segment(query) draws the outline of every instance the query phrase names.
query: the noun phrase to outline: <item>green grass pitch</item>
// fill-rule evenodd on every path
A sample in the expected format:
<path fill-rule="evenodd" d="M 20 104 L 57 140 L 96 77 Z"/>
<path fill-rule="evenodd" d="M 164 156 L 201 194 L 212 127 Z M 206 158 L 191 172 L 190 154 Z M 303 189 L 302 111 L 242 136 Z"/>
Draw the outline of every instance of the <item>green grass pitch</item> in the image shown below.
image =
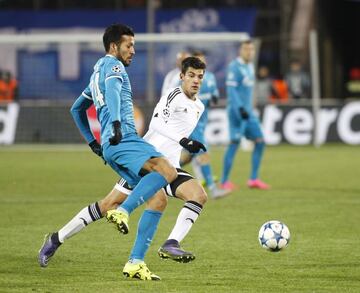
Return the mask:
<path fill-rule="evenodd" d="M 86 205 L 100 199 L 112 188 L 117 176 L 85 147 L 73 146 L 30 146 L 0 147 L 0 292 L 207 292 L 360 292 L 360 148 L 335 144 L 318 148 L 289 146 L 267 147 L 262 168 L 262 178 L 274 187 L 269 191 L 248 190 L 245 186 L 250 164 L 250 153 L 239 151 L 231 178 L 241 187 L 230 196 L 217 201 L 209 200 L 202 214 L 182 244 L 185 249 L 193 251 L 198 258 L 192 263 L 182 264 L 159 259 L 156 252 L 158 248 L 170 233 L 182 204 L 179 200 L 171 199 L 146 258 L 149 268 L 163 278 L 161 282 L 145 282 L 123 279 L 122 268 L 126 261 L 136 233 L 136 227 L 142 208 L 138 209 L 131 217 L 129 236 L 120 236 L 104 219 L 89 226 L 83 232 L 67 241 L 58 251 L 46 269 L 40 268 L 37 262 L 37 254 L 46 232 L 57 230 Z M 257 238 L 258 230 L 263 223 L 273 219 L 280 220 L 287 224 L 292 236 L 290 244 L 285 250 L 278 253 L 266 252 L 259 244 Z M 221 171 L 223 148 L 212 148 L 213 169 L 219 176 Z"/>

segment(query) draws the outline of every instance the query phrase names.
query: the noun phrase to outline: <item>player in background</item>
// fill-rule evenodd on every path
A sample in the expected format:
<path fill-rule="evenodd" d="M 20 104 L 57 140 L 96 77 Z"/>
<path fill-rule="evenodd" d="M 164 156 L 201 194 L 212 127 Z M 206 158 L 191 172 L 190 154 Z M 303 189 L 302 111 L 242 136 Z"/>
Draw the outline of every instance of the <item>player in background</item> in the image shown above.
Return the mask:
<path fill-rule="evenodd" d="M 259 120 L 253 112 L 253 108 L 252 101 L 255 78 L 254 67 L 252 61 L 254 57 L 255 50 L 253 41 L 249 40 L 242 43 L 239 49 L 239 56 L 228 65 L 226 81 L 227 101 L 227 108 L 229 123 L 230 143 L 225 153 L 223 165 L 223 170 L 221 182 L 224 189 L 234 190 L 234 184 L 229 179 L 230 172 L 233 164 L 236 153 L 240 143 L 241 137 L 244 136 L 255 143 L 252 155 L 252 165 L 250 177 L 247 183 L 249 188 L 268 189 L 271 187 L 259 179 L 258 174 L 265 146 L 264 139 Z"/>
<path fill-rule="evenodd" d="M 181 51 L 177 53 L 176 58 L 176 68 L 173 69 L 167 73 L 163 82 L 161 93 L 161 96 L 163 96 L 170 90 L 174 88 L 179 86 L 181 83 L 180 75 L 181 71 L 182 61 L 191 55 L 187 52 L 185 51 Z"/>
<path fill-rule="evenodd" d="M 204 105 L 205 109 L 196 127 L 190 137 L 192 139 L 200 142 L 205 145 L 205 130 L 208 120 L 208 111 L 211 103 L 216 104 L 219 98 L 219 92 L 217 86 L 215 75 L 207 70 L 205 73 L 203 82 L 200 89 L 199 96 L 200 99 Z M 193 169 L 197 178 L 204 178 L 206 185 L 210 192 L 211 197 L 215 199 L 223 197 L 229 194 L 230 191 L 217 186 L 214 181 L 212 170 L 210 163 L 210 156 L 208 150 L 206 151 L 201 151 L 197 154 L 191 154 L 188 152 L 184 151 L 182 157 L 182 165 L 191 160 L 193 161 Z M 204 52 L 200 51 L 193 51 L 192 56 L 196 57 L 206 64 L 206 58 Z M 200 175 L 197 174 L 197 168 L 200 168 Z"/>
<path fill-rule="evenodd" d="M 132 92 L 129 78 L 124 67 L 129 66 L 135 53 L 135 42 L 133 30 L 125 25 L 115 24 L 106 28 L 103 38 L 106 55 L 98 60 L 94 67 L 94 71 L 90 79 L 90 83 L 73 105 L 72 110 L 77 125 L 82 134 L 93 150 L 102 150 L 104 158 L 117 174 L 124 178 L 132 185 L 136 186 L 131 194 L 117 209 L 107 213 L 107 220 L 116 224 L 118 229 L 121 233 L 128 234 L 128 216 L 139 206 L 150 199 L 157 193 L 157 197 L 152 200 L 159 203 L 160 208 L 154 209 L 146 209 L 140 219 L 138 232 L 129 262 L 124 267 L 124 274 L 133 275 L 135 271 L 144 278 L 156 280 L 160 278 L 150 272 L 143 260 L 157 228 L 162 213 L 163 205 L 166 205 L 166 196 L 161 192 L 157 192 L 169 183 L 173 182 L 177 177 L 176 169 L 170 164 L 168 160 L 151 145 L 137 135 L 135 128 L 133 111 Z M 47 262 L 61 242 L 57 233 L 47 236 L 37 258 L 41 266 L 46 266 Z M 101 138 L 102 144 L 101 149 L 90 130 L 86 110 L 94 103 L 97 112 L 97 116 L 101 126 Z M 97 215 L 99 211 L 95 203 L 92 212 Z"/>
<path fill-rule="evenodd" d="M 179 167 L 179 160 L 182 146 L 191 152 L 197 152 L 204 147 L 201 143 L 184 138 L 189 136 L 194 128 L 203 110 L 203 105 L 196 96 L 201 84 L 206 64 L 195 58 L 189 58 L 184 61 L 181 77 L 184 81 L 181 87 L 177 87 L 161 98 L 155 109 L 148 131 L 144 139 L 153 144 L 158 150 L 162 151 L 174 166 Z M 188 262 L 196 258 L 193 254 L 182 250 L 179 243 L 189 232 L 192 226 L 197 219 L 207 199 L 207 195 L 198 181 L 185 171 L 178 168 L 178 178 L 164 189 L 169 196 L 174 196 L 186 201 L 178 216 L 176 223 L 168 239 L 159 250 L 160 257 L 172 259 L 179 262 Z M 50 239 L 57 238 L 61 244 L 72 236 L 83 230 L 87 225 L 100 219 L 110 210 L 115 208 L 124 201 L 133 190 L 124 179 L 120 179 L 109 194 L 103 199 L 84 208 L 63 227 L 57 232 L 53 233 Z M 153 197 L 146 204 L 148 209 L 150 208 L 161 211 L 166 207 Z M 148 275 L 140 274 L 133 270 L 129 271 L 124 267 L 124 273 L 130 277 L 145 279 L 151 279 Z M 39 262 L 45 267 L 60 245 L 57 245 L 47 257 L 46 262 Z M 73 118 L 78 119 L 78 109 L 75 104 L 72 109 Z M 97 149 L 91 147 L 95 154 L 102 157 L 101 148 Z M 91 133 L 89 126 L 85 128 Z"/>

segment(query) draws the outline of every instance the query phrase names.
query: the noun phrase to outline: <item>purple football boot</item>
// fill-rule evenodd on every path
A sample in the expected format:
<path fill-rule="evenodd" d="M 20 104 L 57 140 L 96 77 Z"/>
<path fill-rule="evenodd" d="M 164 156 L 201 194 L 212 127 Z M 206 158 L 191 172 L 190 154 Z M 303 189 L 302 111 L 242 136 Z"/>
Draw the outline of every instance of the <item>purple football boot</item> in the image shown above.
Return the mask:
<path fill-rule="evenodd" d="M 194 256 L 191 252 L 187 252 L 182 249 L 178 241 L 174 239 L 169 239 L 159 248 L 158 253 L 159 256 L 164 259 L 171 259 L 175 261 L 183 263 L 187 263 L 193 261 L 195 258 L 195 254 Z"/>
<path fill-rule="evenodd" d="M 59 241 L 54 240 L 55 238 L 53 237 L 54 233 L 49 233 L 45 235 L 44 242 L 40 250 L 39 249 L 38 261 L 41 267 L 45 267 L 47 266 L 49 261 L 56 251 L 61 244 Z"/>

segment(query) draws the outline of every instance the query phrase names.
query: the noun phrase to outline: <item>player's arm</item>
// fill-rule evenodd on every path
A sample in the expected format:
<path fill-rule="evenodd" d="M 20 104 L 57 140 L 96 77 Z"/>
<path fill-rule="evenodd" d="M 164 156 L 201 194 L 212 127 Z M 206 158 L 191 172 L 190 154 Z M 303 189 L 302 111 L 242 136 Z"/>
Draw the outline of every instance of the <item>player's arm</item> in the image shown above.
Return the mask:
<path fill-rule="evenodd" d="M 119 65 L 114 65 L 111 70 L 111 73 L 106 76 L 105 83 L 106 90 L 105 93 L 105 100 L 109 110 L 112 123 L 112 137 L 110 137 L 109 141 L 111 145 L 117 145 L 121 141 L 122 137 L 121 128 L 120 105 L 121 93 L 123 81 L 120 70 L 117 66 Z"/>
<path fill-rule="evenodd" d="M 217 105 L 218 103 L 219 97 L 219 95 L 220 97 L 219 92 L 215 76 L 213 74 L 213 85 L 211 91 L 211 101 L 213 105 Z"/>
<path fill-rule="evenodd" d="M 231 107 L 237 110 L 234 112 L 240 117 L 244 119 L 248 119 L 248 114 L 245 109 L 244 106 L 244 102 L 239 92 L 238 88 L 242 82 L 243 76 L 239 70 L 234 66 L 230 66 L 228 69 L 226 81 L 226 88 L 228 99 L 232 103 Z"/>
<path fill-rule="evenodd" d="M 84 137 L 92 151 L 97 155 L 103 158 L 101 146 L 97 141 L 94 136 L 91 130 L 88 119 L 86 111 L 90 108 L 93 102 L 89 88 L 88 86 L 75 102 L 72 106 L 70 111 L 75 122 L 83 137 Z"/>
<path fill-rule="evenodd" d="M 74 120 L 76 125 L 80 131 L 80 132 L 87 142 L 88 143 L 90 143 L 95 140 L 95 138 L 91 130 L 88 119 L 86 111 L 90 108 L 93 103 L 90 92 L 89 93 L 88 87 L 76 100 L 72 106 L 70 110 L 72 116 Z"/>

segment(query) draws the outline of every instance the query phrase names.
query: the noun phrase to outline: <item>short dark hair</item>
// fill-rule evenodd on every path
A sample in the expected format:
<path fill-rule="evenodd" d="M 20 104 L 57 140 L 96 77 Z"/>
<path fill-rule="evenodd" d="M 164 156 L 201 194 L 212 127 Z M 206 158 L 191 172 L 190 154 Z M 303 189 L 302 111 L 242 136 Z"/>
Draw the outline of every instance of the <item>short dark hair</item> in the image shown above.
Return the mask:
<path fill-rule="evenodd" d="M 206 68 L 206 64 L 199 59 L 200 58 L 194 57 L 186 57 L 182 62 L 181 71 L 184 75 L 190 66 L 191 67 L 195 69 L 201 69 L 205 70 Z"/>
<path fill-rule="evenodd" d="M 108 26 L 105 31 L 103 37 L 103 44 L 106 52 L 108 52 L 110 48 L 110 44 L 113 42 L 115 43 L 119 43 L 119 41 L 123 35 L 134 36 L 134 34 L 133 29 L 126 25 L 122 24 L 113 24 L 109 26 Z"/>

